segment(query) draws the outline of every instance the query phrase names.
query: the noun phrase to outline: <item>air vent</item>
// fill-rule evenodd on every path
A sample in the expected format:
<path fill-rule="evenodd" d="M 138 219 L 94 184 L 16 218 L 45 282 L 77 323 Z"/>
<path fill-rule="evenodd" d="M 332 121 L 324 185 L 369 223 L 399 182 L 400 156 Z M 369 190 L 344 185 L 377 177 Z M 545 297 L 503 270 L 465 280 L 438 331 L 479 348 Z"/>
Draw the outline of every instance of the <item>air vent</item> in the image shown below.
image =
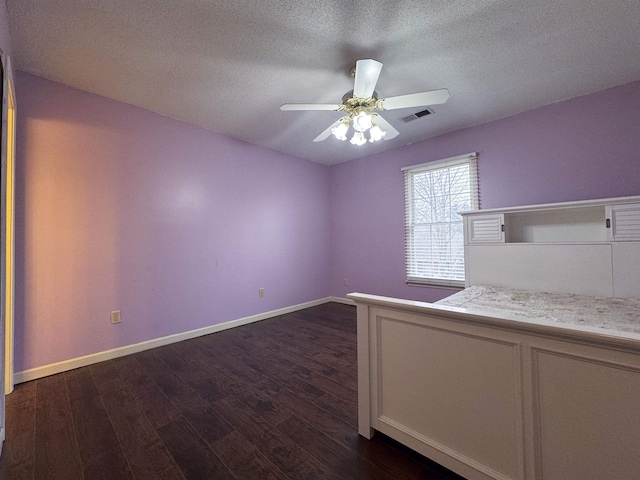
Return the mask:
<path fill-rule="evenodd" d="M 401 118 L 401 120 L 405 122 L 409 122 L 430 115 L 434 113 L 433 111 L 429 109 L 425 109 L 425 110 L 420 111 L 411 115 Z"/>

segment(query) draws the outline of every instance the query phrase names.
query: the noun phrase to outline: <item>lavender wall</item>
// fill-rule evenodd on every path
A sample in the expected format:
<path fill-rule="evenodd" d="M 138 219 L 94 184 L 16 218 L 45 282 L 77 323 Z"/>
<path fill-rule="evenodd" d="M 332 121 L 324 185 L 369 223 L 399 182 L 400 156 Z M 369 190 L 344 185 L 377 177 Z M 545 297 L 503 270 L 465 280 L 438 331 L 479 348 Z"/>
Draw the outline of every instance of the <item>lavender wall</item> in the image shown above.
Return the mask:
<path fill-rule="evenodd" d="M 136 108 L 20 72 L 16 79 L 18 109 L 17 229 L 16 372 L 27 369 L 326 297 L 329 292 L 329 252 L 328 169 Z M 123 323 L 111 326 L 109 312 L 120 308 Z M 265 298 L 258 299 L 258 288 L 265 288 Z"/>
<path fill-rule="evenodd" d="M 19 111 L 18 124 L 16 306 L 16 372 L 332 295 L 340 296 L 355 291 L 432 301 L 447 295 L 449 290 L 406 286 L 404 282 L 403 191 L 401 167 L 478 150 L 482 208 L 640 194 L 640 169 L 636 166 L 640 149 L 640 82 L 575 99 L 328 168 L 245 143 L 174 120 L 20 72 L 16 79 Z M 109 311 L 121 309 L 123 324 L 109 326 Z M 260 287 L 267 291 L 264 300 L 256 296 Z"/>
<path fill-rule="evenodd" d="M 489 208 L 640 194 L 640 81 L 562 102 L 503 119 L 331 167 L 330 180 L 331 244 L 331 294 L 339 297 L 353 291 L 419 300 L 434 301 L 450 294 L 450 290 L 406 286 L 404 269 L 403 182 L 399 168 L 476 151 L 480 154 L 478 162 L 481 208 Z M 349 286 L 343 286 L 344 278 L 349 278 Z"/>
<path fill-rule="evenodd" d="M 4 0 L 0 0 L 0 49 L 5 53 L 11 55 L 11 46 L 10 33 L 8 24 L 8 20 L 6 7 L 6 3 Z"/>

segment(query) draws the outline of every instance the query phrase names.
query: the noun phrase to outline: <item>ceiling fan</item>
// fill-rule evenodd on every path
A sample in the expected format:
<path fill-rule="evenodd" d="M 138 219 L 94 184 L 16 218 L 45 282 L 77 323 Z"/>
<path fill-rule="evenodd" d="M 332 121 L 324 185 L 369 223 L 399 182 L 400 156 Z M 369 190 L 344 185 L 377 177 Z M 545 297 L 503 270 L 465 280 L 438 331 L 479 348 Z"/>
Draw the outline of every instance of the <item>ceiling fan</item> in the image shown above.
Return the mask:
<path fill-rule="evenodd" d="M 365 132 L 369 132 L 369 143 L 382 139 L 389 140 L 395 137 L 400 133 L 379 114 L 372 111 L 377 110 L 381 111 L 440 104 L 445 103 L 449 97 L 448 89 L 441 89 L 378 99 L 375 87 L 382 68 L 383 64 L 375 60 L 369 59 L 362 59 L 357 61 L 352 73 L 355 77 L 353 91 L 347 92 L 343 97 L 341 104 L 284 104 L 279 108 L 283 111 L 295 111 L 322 110 L 341 111 L 347 114 L 335 122 L 312 141 L 317 142 L 324 140 L 332 134 L 338 139 L 344 141 L 352 123 L 355 135 L 351 138 L 351 143 L 357 145 L 363 145 L 367 142 Z"/>

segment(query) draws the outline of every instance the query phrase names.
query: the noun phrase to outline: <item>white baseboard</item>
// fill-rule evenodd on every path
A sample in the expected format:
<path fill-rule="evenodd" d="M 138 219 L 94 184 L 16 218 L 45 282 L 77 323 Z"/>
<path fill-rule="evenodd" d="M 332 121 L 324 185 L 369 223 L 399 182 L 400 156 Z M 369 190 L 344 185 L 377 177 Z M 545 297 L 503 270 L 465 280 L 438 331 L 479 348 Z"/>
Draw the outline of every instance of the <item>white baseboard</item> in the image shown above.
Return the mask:
<path fill-rule="evenodd" d="M 341 297 L 337 297 L 333 296 L 329 298 L 331 302 L 334 302 L 353 306 L 357 306 L 356 305 L 355 301 L 352 300 L 347 298 Z"/>
<path fill-rule="evenodd" d="M 15 373 L 14 378 L 15 384 L 26 382 L 100 362 L 158 347 L 198 337 L 259 321 L 334 301 L 342 303 L 340 297 L 327 297 L 311 301 L 300 304 L 242 318 L 206 327 L 142 342 L 55 363 Z"/>

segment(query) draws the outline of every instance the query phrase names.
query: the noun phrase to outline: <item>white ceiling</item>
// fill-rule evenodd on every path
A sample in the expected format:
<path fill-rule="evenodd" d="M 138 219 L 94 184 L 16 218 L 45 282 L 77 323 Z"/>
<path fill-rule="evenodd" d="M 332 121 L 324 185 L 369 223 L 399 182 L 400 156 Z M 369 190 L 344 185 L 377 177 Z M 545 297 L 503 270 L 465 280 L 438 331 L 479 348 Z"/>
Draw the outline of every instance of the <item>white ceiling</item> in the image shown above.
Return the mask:
<path fill-rule="evenodd" d="M 640 79 L 640 0 L 400 0 L 394 1 L 298 0 L 7 0 L 14 59 L 17 68 L 84 90 L 138 106 L 305 159 L 329 165 L 414 142 L 457 129 L 478 124 L 562 100 Z M 342 115 L 336 111 L 280 112 L 282 103 L 340 103 L 343 94 L 354 87 L 348 70 L 361 58 L 373 58 L 385 64 L 376 88 L 380 98 L 447 87 L 452 95 L 446 104 L 432 107 L 436 114 L 406 124 L 399 119 L 422 108 L 388 111 L 383 116 L 401 132 L 397 138 L 359 147 L 331 138 L 315 144 L 311 140 Z"/>

